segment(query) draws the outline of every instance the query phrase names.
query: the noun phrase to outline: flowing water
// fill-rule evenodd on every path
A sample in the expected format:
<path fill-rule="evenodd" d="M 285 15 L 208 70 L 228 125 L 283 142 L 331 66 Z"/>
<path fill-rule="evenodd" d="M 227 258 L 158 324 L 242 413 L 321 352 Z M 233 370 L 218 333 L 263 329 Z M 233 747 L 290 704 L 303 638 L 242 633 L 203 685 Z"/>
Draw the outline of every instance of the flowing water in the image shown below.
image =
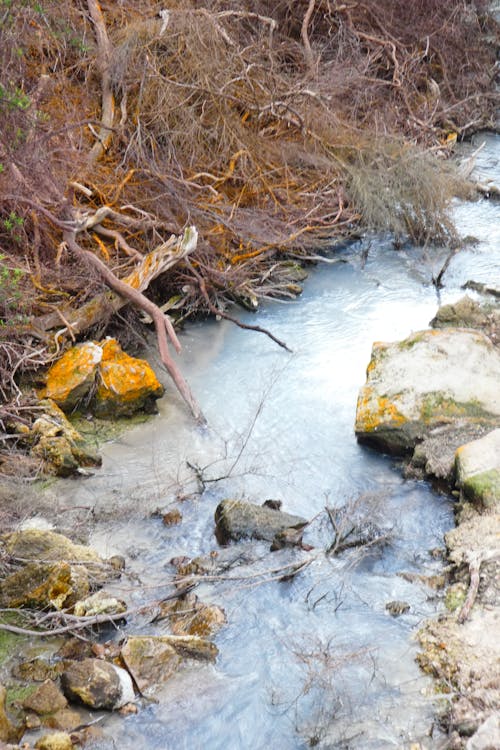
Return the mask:
<path fill-rule="evenodd" d="M 306 538 L 315 549 L 270 551 L 262 542 L 242 543 L 242 560 L 225 574 L 238 580 L 205 582 L 196 590 L 201 599 L 224 607 L 228 621 L 214 637 L 220 653 L 215 664 L 194 663 L 186 666 L 157 693 L 158 702 L 144 705 L 136 716 L 105 720 L 103 747 L 161 750 L 238 750 L 321 748 L 403 748 L 420 741 L 425 748 L 438 748 L 439 732 L 430 730 L 435 707 L 430 682 L 417 668 L 415 633 L 420 623 L 443 607 L 434 589 L 401 577 L 400 573 L 438 574 L 443 563 L 430 551 L 443 546 L 443 534 L 453 525 L 452 502 L 423 482 L 405 480 L 396 462 L 358 445 L 353 432 L 357 393 L 363 383 L 373 340 L 396 340 L 427 326 L 439 304 L 431 278 L 440 271 L 447 252 L 406 247 L 396 252 L 388 237 L 372 237 L 336 250 L 337 263 L 313 269 L 298 302 L 268 305 L 255 315 L 241 315 L 244 320 L 267 328 L 290 345 L 293 355 L 278 348 L 266 337 L 217 320 L 189 325 L 182 336 L 182 367 L 208 419 L 210 430 L 197 430 L 170 387 L 157 417 L 103 447 L 103 468 L 81 483 L 62 482 L 57 489 L 65 516 L 73 506 L 88 507 L 100 520 L 91 542 L 104 554 L 122 553 L 135 580 L 126 576 L 116 590 L 132 605 L 151 601 L 171 591 L 172 557 L 205 555 L 219 548 L 214 535 L 214 511 L 221 498 L 236 497 L 259 503 L 270 497 L 282 500 L 284 510 L 316 520 Z M 498 204 L 483 202 L 456 206 L 457 221 L 463 234 L 475 235 L 479 241 L 454 257 L 444 277 L 442 303 L 460 298 L 465 281 L 500 282 L 500 213 Z M 391 535 L 387 546 L 333 557 L 324 554 L 332 538 L 324 508 L 346 505 L 378 518 Z M 488 135 L 477 138 L 487 143 L 477 157 L 477 167 L 500 185 L 499 138 Z M 178 507 L 184 516 L 181 525 L 166 527 L 150 511 Z M 279 581 L 279 569 L 293 560 L 310 560 L 310 564 L 289 581 Z M 139 616 L 129 622 L 124 632 L 165 632 Z M 393 619 L 384 607 L 392 599 L 410 603 L 410 612 Z M 206 488 L 197 496 L 198 482 L 186 461 L 201 469 Z"/>

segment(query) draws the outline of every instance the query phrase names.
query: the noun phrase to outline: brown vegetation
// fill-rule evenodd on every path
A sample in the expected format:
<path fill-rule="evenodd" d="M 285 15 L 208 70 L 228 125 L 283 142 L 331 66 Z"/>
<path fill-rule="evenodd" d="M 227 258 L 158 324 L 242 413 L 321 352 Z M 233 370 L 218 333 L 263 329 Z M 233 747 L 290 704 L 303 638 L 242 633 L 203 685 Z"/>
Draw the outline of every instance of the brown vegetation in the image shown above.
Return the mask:
<path fill-rule="evenodd" d="M 449 133 L 462 136 L 488 123 L 494 106 L 494 23 L 486 14 L 486 3 L 461 0 L 376 0 L 337 2 L 330 0 L 244 0 L 171 0 L 168 10 L 152 0 L 101 2 L 94 0 L 0 0 L 0 364 L 2 401 L 20 400 L 19 377 L 56 357 L 62 348 L 85 332 L 102 335 L 121 302 L 104 287 L 109 286 L 123 296 L 123 280 L 162 247 L 164 264 L 128 296 L 138 307 L 146 304 L 138 297 L 151 282 L 149 298 L 180 320 L 193 314 L 223 311 L 233 300 L 253 308 L 263 299 L 297 294 L 293 263 L 314 243 L 348 234 L 359 223 L 425 241 L 431 237 L 446 241 L 454 232 L 445 209 L 458 183 L 442 157 Z M 176 256 L 168 237 L 194 224 L 200 236 L 195 250 Z M 149 303 L 149 311 L 165 335 L 157 309 Z M 5 429 L 10 408 L 0 406 L 0 419 Z M 175 334 L 167 323 L 166 333 L 175 346 Z M 162 358 L 169 357 L 164 337 Z"/>

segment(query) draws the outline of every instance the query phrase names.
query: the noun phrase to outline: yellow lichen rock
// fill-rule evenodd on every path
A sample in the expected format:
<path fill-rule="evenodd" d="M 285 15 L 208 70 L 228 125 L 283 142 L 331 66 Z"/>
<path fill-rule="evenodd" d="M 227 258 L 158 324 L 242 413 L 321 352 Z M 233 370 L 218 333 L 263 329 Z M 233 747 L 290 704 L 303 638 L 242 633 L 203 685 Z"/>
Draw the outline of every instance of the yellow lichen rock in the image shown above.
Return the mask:
<path fill-rule="evenodd" d="M 144 360 L 131 357 L 124 352 L 116 340 L 108 339 L 102 343 L 102 359 L 99 366 L 98 375 L 98 384 L 94 401 L 94 412 L 101 416 L 129 415 L 142 408 L 146 407 L 163 394 L 164 389 L 157 379 L 155 374 L 149 364 Z"/>
<path fill-rule="evenodd" d="M 66 412 L 73 411 L 83 403 L 99 416 L 128 416 L 141 409 L 149 409 L 156 399 L 163 395 L 164 389 L 150 366 L 145 360 L 132 357 L 126 354 L 115 339 L 107 339 L 101 342 L 87 342 L 74 346 L 63 355 L 49 370 L 46 377 L 46 386 L 39 394 L 41 398 L 50 399 Z M 51 442 L 47 447 L 48 453 L 54 453 Z"/>
<path fill-rule="evenodd" d="M 88 393 L 94 384 L 98 367 L 103 355 L 103 351 L 100 345 L 94 342 L 86 342 L 77 345 L 68 350 L 48 371 L 46 379 L 46 387 L 39 396 L 51 399 L 66 412 L 75 408 L 78 404 Z"/>

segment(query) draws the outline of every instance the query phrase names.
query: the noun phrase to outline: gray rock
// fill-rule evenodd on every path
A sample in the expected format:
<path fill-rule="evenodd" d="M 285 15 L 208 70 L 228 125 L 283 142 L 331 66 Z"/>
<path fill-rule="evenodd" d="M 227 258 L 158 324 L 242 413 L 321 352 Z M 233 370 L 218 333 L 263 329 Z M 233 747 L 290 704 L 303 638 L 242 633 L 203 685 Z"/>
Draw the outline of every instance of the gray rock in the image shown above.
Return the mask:
<path fill-rule="evenodd" d="M 80 662 L 71 662 L 61 677 L 61 683 L 64 693 L 69 700 L 83 704 L 91 708 L 113 710 L 121 707 L 134 700 L 134 690 L 130 675 L 123 669 L 107 662 L 97 659 L 85 659 Z"/>
<path fill-rule="evenodd" d="M 288 528 L 299 529 L 307 524 L 306 519 L 268 507 L 259 506 L 239 500 L 226 499 L 219 504 L 215 512 L 216 534 L 218 541 L 222 544 L 246 538 L 253 538 L 272 542 L 276 535 Z"/>
<path fill-rule="evenodd" d="M 358 399 L 355 430 L 358 439 L 387 452 L 400 455 L 411 453 L 417 444 L 438 426 L 460 422 L 487 426 L 490 430 L 500 425 L 500 352 L 486 335 L 467 329 L 445 329 L 417 332 L 400 343 L 375 343 L 368 368 L 366 385 L 361 389 Z"/>
<path fill-rule="evenodd" d="M 471 738 L 467 741 L 466 750 L 497 750 L 500 746 L 500 719 L 498 714 L 491 714 L 479 727 Z"/>
<path fill-rule="evenodd" d="M 405 471 L 408 477 L 431 478 L 445 481 L 447 485 L 452 485 L 455 477 L 455 453 L 459 447 L 486 434 L 489 430 L 483 426 L 460 421 L 455 424 L 440 426 L 430 431 L 427 437 L 417 444 L 414 450 L 413 455 Z"/>
<path fill-rule="evenodd" d="M 466 498 L 480 504 L 485 507 L 490 508 L 497 506 L 500 502 L 500 427 L 490 432 L 483 437 L 461 446 L 456 453 L 456 465 L 457 485 L 462 491 Z"/>
<path fill-rule="evenodd" d="M 472 299 L 466 295 L 455 303 L 446 305 L 440 307 L 430 324 L 435 328 L 460 327 L 480 329 L 486 326 L 488 322 L 488 317 L 485 311 L 482 310 L 480 303 Z"/>

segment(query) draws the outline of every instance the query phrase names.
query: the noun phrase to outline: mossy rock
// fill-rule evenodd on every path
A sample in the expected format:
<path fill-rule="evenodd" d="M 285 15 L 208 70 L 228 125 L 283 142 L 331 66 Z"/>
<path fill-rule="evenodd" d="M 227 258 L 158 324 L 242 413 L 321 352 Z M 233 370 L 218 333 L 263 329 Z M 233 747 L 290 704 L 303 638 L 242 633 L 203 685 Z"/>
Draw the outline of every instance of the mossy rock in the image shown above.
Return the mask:
<path fill-rule="evenodd" d="M 43 563 L 33 562 L 27 564 L 0 582 L 0 603 L 1 607 L 15 608 L 22 607 L 40 609 L 52 608 L 61 609 L 73 606 L 76 601 L 86 596 L 89 591 L 89 582 L 86 568 L 72 565 L 64 561 L 58 561 L 53 563 Z"/>
<path fill-rule="evenodd" d="M 40 393 L 40 398 L 50 398 L 66 412 L 71 411 L 85 398 L 94 385 L 97 373 L 98 366 L 102 359 L 103 353 L 101 346 L 94 342 L 86 342 L 76 345 L 64 353 L 60 359 L 47 371 L 45 387 Z"/>
<path fill-rule="evenodd" d="M 464 497 L 479 506 L 490 508 L 497 507 L 500 503 L 500 429 L 495 429 L 479 439 L 463 445 L 457 450 L 455 458 L 457 485 L 462 491 Z"/>

